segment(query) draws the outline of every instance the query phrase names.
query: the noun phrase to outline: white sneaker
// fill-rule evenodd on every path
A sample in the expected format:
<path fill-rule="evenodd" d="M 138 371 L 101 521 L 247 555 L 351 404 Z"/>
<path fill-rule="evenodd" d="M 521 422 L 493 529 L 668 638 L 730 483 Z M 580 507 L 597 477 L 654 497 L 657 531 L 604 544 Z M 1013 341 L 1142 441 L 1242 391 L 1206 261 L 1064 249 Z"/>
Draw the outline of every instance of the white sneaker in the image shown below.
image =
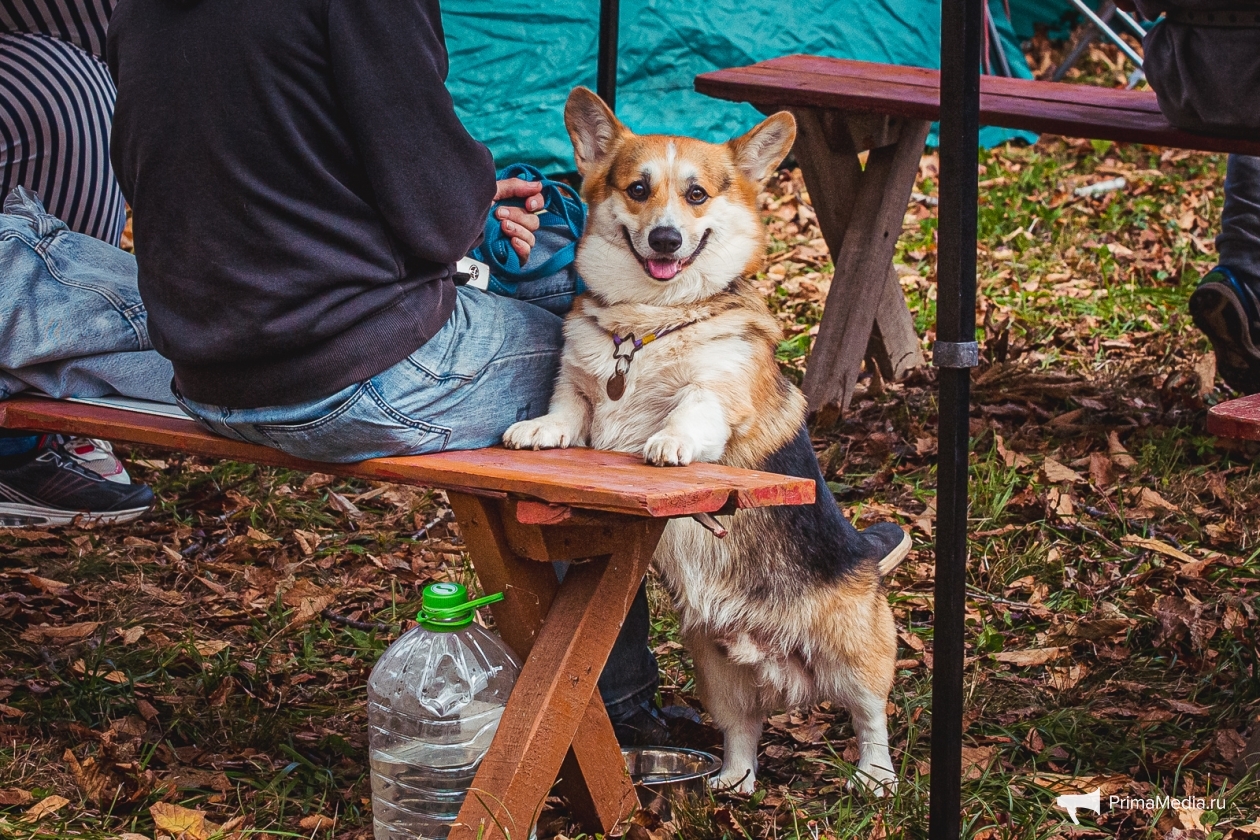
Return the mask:
<path fill-rule="evenodd" d="M 66 454 L 85 467 L 109 481 L 128 486 L 132 482 L 124 466 L 114 453 L 111 444 L 104 440 L 79 437 L 61 438 L 61 442 Z"/>

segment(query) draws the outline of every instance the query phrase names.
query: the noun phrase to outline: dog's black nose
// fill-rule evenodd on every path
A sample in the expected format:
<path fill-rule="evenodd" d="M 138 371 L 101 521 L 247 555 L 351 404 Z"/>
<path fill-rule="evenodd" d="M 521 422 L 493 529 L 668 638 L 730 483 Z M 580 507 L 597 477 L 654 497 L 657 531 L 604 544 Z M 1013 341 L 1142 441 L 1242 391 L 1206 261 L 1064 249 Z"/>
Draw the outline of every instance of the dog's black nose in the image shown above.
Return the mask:
<path fill-rule="evenodd" d="M 651 230 L 648 237 L 649 244 L 657 253 L 674 253 L 682 246 L 682 235 L 676 228 L 661 226 Z"/>

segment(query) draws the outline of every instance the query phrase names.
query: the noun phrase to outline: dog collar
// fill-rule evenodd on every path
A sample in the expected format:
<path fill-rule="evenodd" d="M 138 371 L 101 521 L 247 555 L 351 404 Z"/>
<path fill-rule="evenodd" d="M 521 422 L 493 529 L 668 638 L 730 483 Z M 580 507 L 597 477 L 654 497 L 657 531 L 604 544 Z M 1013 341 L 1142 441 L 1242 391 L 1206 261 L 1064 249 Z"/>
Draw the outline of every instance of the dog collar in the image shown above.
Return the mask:
<path fill-rule="evenodd" d="M 607 381 L 606 390 L 610 399 L 617 402 L 625 393 L 625 378 L 635 354 L 642 347 L 672 332 L 679 330 L 697 322 L 692 321 L 648 332 L 642 338 L 638 338 L 632 333 L 623 336 L 615 332 L 611 332 L 614 349 L 613 356 L 616 361 L 615 372 Z"/>

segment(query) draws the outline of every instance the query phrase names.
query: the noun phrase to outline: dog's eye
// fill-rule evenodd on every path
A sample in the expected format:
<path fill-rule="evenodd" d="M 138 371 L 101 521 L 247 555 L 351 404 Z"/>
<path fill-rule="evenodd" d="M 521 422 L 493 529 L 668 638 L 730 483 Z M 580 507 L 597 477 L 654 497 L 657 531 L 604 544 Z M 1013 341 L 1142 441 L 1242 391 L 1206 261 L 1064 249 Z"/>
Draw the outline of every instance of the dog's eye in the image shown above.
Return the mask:
<path fill-rule="evenodd" d="M 698 205 L 703 204 L 710 196 L 701 185 L 693 185 L 686 191 L 686 200 L 693 205 Z"/>
<path fill-rule="evenodd" d="M 643 201 L 648 198 L 650 191 L 646 181 L 640 180 L 632 183 L 627 187 L 626 192 L 629 197 L 636 201 Z"/>

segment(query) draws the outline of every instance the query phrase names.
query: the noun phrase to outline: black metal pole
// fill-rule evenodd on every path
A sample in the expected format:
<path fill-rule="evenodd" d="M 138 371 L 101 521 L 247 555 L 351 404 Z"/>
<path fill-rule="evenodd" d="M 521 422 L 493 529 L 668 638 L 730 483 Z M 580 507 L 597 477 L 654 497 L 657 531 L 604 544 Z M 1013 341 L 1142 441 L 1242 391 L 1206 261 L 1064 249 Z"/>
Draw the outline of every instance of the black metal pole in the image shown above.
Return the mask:
<path fill-rule="evenodd" d="M 975 341 L 977 182 L 980 65 L 984 22 L 982 0 L 942 0 L 937 332 L 933 361 L 939 369 L 939 444 L 934 622 L 934 642 L 929 837 L 933 840 L 958 840 L 961 828 L 961 760 L 963 704 L 964 622 L 967 544 L 970 369 L 977 363 L 978 352 Z"/>
<path fill-rule="evenodd" d="M 619 0 L 600 0 L 599 38 L 598 45 L 597 93 L 612 110 L 616 109 L 617 68 L 618 58 Z"/>

